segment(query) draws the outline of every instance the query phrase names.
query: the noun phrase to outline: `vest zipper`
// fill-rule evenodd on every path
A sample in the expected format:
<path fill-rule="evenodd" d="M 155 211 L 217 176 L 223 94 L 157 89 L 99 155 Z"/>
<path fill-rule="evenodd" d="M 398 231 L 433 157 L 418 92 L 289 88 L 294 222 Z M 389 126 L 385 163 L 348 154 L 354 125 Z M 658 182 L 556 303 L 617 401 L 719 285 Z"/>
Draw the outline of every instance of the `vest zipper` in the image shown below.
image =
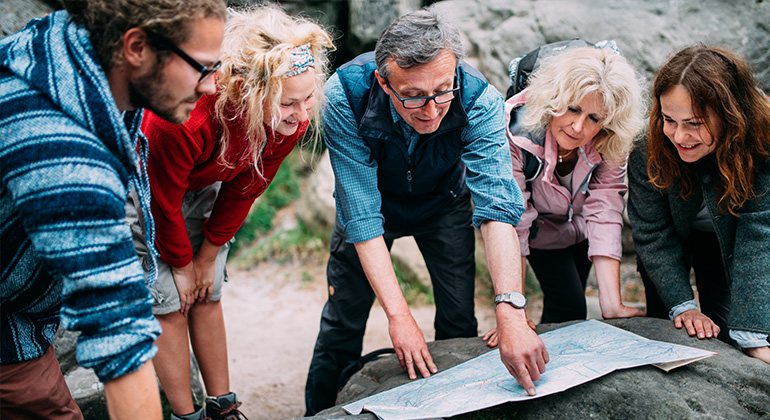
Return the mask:
<path fill-rule="evenodd" d="M 411 156 L 408 159 L 408 166 L 406 174 L 406 178 L 408 182 L 408 192 L 411 193 L 412 191 L 412 185 L 411 181 L 412 181 L 411 161 Z"/>

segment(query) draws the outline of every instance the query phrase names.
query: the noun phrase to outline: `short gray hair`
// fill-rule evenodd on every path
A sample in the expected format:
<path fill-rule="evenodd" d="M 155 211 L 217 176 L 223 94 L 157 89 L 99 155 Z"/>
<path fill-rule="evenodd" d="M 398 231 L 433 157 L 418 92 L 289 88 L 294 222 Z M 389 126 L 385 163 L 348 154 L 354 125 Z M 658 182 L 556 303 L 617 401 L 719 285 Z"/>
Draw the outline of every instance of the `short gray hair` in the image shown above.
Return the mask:
<path fill-rule="evenodd" d="M 431 62 L 445 50 L 454 54 L 458 62 L 464 55 L 461 38 L 458 29 L 437 13 L 434 7 L 427 7 L 400 17 L 384 30 L 375 47 L 375 59 L 378 71 L 381 77 L 387 79 L 389 75 L 388 62 L 392 58 L 400 68 L 408 69 Z"/>

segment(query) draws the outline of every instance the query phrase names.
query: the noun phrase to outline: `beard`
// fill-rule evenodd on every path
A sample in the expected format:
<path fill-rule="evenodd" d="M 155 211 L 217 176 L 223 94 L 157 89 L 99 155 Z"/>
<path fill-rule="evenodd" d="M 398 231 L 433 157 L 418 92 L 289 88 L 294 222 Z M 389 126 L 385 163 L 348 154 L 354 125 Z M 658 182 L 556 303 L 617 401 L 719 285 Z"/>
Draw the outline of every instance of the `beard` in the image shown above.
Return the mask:
<path fill-rule="evenodd" d="M 188 110 L 183 106 L 187 103 L 196 101 L 202 97 L 202 94 L 196 93 L 188 97 L 181 100 L 175 100 L 173 93 L 169 90 L 173 89 L 173 84 L 167 84 L 162 70 L 163 66 L 159 60 L 149 74 L 137 78 L 129 81 L 129 99 L 132 106 L 136 108 L 146 108 L 165 120 L 175 124 L 181 124 L 188 120 L 192 109 Z"/>

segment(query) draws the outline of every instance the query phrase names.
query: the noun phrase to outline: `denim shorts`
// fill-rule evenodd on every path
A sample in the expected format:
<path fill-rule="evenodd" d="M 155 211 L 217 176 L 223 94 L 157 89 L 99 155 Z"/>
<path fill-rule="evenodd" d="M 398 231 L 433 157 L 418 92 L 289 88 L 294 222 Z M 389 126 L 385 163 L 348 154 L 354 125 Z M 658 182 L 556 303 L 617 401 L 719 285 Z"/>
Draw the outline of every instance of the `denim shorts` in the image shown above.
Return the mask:
<path fill-rule="evenodd" d="M 184 217 L 188 237 L 194 253 L 198 250 L 204 239 L 202 231 L 204 222 L 210 215 L 222 182 L 218 182 L 214 184 L 192 192 L 187 192 L 184 196 L 181 210 Z M 149 288 L 154 299 L 153 308 L 153 314 L 158 315 L 168 314 L 180 310 L 181 304 L 179 295 L 170 266 L 158 258 L 158 277 L 155 285 Z M 143 226 L 143 218 L 136 210 L 140 208 L 139 197 L 134 189 L 129 196 L 126 208 L 126 217 L 131 227 L 135 248 L 147 276 L 149 254 L 148 255 Z M 227 274 L 225 264 L 230 247 L 230 241 L 221 247 L 216 259 L 216 273 L 211 297 L 211 301 L 217 301 L 221 299 L 222 294 L 221 290 L 223 282 L 227 281 Z"/>

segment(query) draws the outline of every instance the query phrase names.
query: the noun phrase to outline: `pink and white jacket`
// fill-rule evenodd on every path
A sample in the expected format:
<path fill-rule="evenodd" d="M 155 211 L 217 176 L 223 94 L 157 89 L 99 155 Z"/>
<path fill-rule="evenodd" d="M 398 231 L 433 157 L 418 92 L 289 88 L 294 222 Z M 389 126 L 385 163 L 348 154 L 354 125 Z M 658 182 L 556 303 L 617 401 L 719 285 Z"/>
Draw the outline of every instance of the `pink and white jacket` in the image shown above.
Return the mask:
<path fill-rule="evenodd" d="M 510 147 L 513 166 L 513 174 L 526 200 L 526 210 L 516 228 L 523 257 L 529 255 L 530 246 L 537 249 L 561 249 L 589 239 L 588 258 L 596 255 L 605 256 L 620 260 L 622 254 L 621 233 L 623 222 L 622 216 L 625 206 L 624 195 L 628 189 L 625 184 L 626 162 L 619 166 L 610 166 L 593 147 L 593 141 L 578 149 L 578 160 L 575 164 L 571 192 L 559 183 L 555 173 L 557 158 L 557 144 L 549 129 L 544 132 L 544 141 L 533 141 L 530 134 L 519 130 L 519 125 L 510 123 L 516 120 L 515 111 L 526 103 L 526 90 L 505 101 L 506 134 Z M 522 148 L 529 152 L 541 162 L 539 170 L 530 182 L 525 181 Z"/>

